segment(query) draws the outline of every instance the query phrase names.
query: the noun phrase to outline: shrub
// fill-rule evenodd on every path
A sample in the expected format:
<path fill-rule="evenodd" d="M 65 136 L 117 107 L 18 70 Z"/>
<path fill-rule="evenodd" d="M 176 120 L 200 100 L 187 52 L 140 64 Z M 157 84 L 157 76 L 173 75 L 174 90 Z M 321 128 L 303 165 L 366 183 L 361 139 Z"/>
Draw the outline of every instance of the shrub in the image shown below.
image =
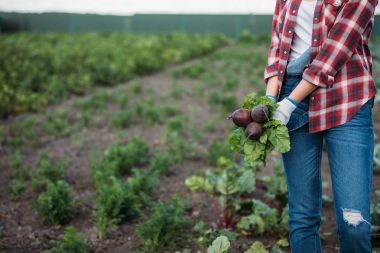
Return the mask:
<path fill-rule="evenodd" d="M 16 122 L 8 127 L 4 127 L 2 135 L 3 135 L 1 139 L 4 144 L 9 144 L 14 148 L 18 148 L 28 143 L 34 145 L 38 144 L 39 139 L 37 133 L 37 120 L 33 117 L 29 117 L 25 119 L 17 122 Z"/>
<path fill-rule="evenodd" d="M 69 117 L 69 113 L 67 109 L 60 109 L 55 112 L 51 112 L 47 113 L 46 117 L 46 121 L 44 125 L 44 128 L 47 134 L 57 136 L 62 136 L 69 133 L 70 131 Z"/>
<path fill-rule="evenodd" d="M 13 178 L 22 179 L 26 178 L 29 174 L 30 169 L 32 169 L 28 166 L 25 166 L 23 162 L 23 158 L 21 154 L 20 150 L 16 150 L 14 154 L 9 155 L 7 158 L 11 173 L 11 174 Z"/>
<path fill-rule="evenodd" d="M 140 239 L 144 242 L 144 249 L 148 252 L 156 252 L 161 248 L 167 246 L 172 246 L 175 240 L 179 238 L 183 233 L 185 231 L 189 228 L 190 224 L 184 217 L 185 211 L 185 205 L 178 200 L 174 198 L 169 201 L 168 203 L 158 202 L 154 209 L 152 216 L 137 226 L 137 234 Z"/>
<path fill-rule="evenodd" d="M 113 146 L 106 150 L 104 154 L 103 160 L 107 161 L 109 163 L 114 163 L 114 168 L 118 171 L 115 171 L 116 173 L 123 174 L 130 172 L 133 167 L 140 165 L 148 160 L 148 156 L 149 148 L 145 142 L 139 137 L 135 137 L 130 140 L 126 146 Z"/>
<path fill-rule="evenodd" d="M 137 197 L 139 201 L 145 204 L 148 204 L 151 199 L 151 195 L 152 195 L 154 189 L 158 186 L 159 182 L 159 175 L 157 172 L 153 171 L 138 169 L 136 168 L 132 170 L 133 172 L 133 176 L 128 178 L 128 179 L 127 183 L 130 190 Z"/>
<path fill-rule="evenodd" d="M 96 212 L 95 214 L 96 224 L 98 231 L 98 237 L 103 240 L 106 230 L 113 227 L 121 222 L 131 218 L 138 214 L 139 201 L 130 186 L 121 180 L 114 177 L 110 177 L 108 184 L 101 184 L 97 190 L 96 203 Z"/>
<path fill-rule="evenodd" d="M 68 168 L 68 164 L 66 160 L 61 160 L 55 163 L 51 160 L 46 152 L 42 152 L 39 156 L 38 166 L 36 171 L 32 174 L 32 186 L 34 190 L 40 190 L 44 188 L 49 181 L 54 183 L 60 180 L 64 180 L 66 172 Z"/>
<path fill-rule="evenodd" d="M 122 128 L 126 127 L 130 125 L 133 119 L 134 114 L 133 111 L 121 111 L 117 113 L 116 114 L 113 118 L 112 121 L 113 126 L 120 128 Z"/>
<path fill-rule="evenodd" d="M 153 172 L 158 172 L 160 176 L 161 175 L 166 174 L 170 169 L 173 163 L 173 161 L 170 154 L 168 153 L 164 153 L 166 154 L 156 154 L 150 161 L 150 167 Z"/>
<path fill-rule="evenodd" d="M 41 219 L 49 224 L 64 224 L 68 222 L 72 218 L 74 209 L 76 205 L 73 200 L 70 192 L 69 185 L 64 181 L 59 180 L 55 183 L 51 182 L 47 182 L 46 191 L 41 193 L 34 204 L 34 208 Z"/>
<path fill-rule="evenodd" d="M 85 237 L 78 231 L 73 227 L 69 226 L 65 228 L 65 230 L 64 235 L 62 239 L 58 241 L 54 241 L 51 243 L 53 247 L 49 250 L 45 251 L 42 252 L 44 253 L 86 253 L 90 252 L 90 248 L 87 244 Z"/>

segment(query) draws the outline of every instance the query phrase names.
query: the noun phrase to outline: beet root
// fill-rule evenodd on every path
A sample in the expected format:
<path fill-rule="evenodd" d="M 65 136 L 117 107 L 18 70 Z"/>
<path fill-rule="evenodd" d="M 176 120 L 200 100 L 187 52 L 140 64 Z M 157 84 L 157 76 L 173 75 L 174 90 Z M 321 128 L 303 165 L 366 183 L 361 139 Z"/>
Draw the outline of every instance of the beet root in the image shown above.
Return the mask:
<path fill-rule="evenodd" d="M 251 122 L 246 126 L 245 133 L 248 138 L 252 140 L 258 140 L 260 137 L 263 131 L 262 125 L 256 122 Z"/>
<path fill-rule="evenodd" d="M 269 116 L 269 111 L 267 106 L 265 105 L 257 105 L 252 109 L 251 114 L 252 121 L 259 123 L 263 123 L 268 120 Z"/>
<path fill-rule="evenodd" d="M 252 122 L 251 114 L 249 110 L 242 108 L 240 108 L 236 110 L 228 117 L 228 119 L 232 119 L 235 125 L 241 127 L 246 127 L 248 124 Z"/>

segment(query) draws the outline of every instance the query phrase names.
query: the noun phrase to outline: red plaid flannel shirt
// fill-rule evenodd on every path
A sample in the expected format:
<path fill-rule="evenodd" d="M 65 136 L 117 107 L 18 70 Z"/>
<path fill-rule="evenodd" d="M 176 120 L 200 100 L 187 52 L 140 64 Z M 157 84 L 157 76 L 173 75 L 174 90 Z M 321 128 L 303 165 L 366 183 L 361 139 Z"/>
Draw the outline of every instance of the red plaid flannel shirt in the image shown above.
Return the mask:
<path fill-rule="evenodd" d="M 372 75 L 372 57 L 368 45 L 369 39 L 374 23 L 374 12 L 379 0 L 317 0 L 313 20 L 312 41 L 310 57 L 312 62 L 305 67 L 302 78 L 319 87 L 310 94 L 309 113 L 309 133 L 322 131 L 342 124 L 350 120 L 361 107 L 365 103 L 377 93 Z M 272 38 L 268 54 L 268 64 L 264 71 L 264 80 L 267 85 L 268 78 L 278 74 L 278 86 L 281 88 L 292 43 L 297 14 L 301 0 L 277 0 L 272 23 Z"/>

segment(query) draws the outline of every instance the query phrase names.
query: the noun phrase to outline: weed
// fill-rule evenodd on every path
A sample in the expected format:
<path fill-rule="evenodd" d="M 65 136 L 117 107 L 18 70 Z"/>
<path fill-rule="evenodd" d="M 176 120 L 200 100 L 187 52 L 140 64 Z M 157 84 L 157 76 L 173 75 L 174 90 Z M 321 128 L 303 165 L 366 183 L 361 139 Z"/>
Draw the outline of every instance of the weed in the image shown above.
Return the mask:
<path fill-rule="evenodd" d="M 90 248 L 87 244 L 86 240 L 83 234 L 81 233 L 73 227 L 69 226 L 65 228 L 64 237 L 60 240 L 51 242 L 51 243 L 53 247 L 49 250 L 41 252 L 43 253 L 86 253 L 90 252 Z"/>
<path fill-rule="evenodd" d="M 165 203 L 159 201 L 154 208 L 153 213 L 150 218 L 147 219 L 142 223 L 137 226 L 137 234 L 140 239 L 144 242 L 144 246 L 145 252 L 156 252 L 160 249 L 166 246 L 172 246 L 176 239 L 179 239 L 184 232 L 188 229 L 190 225 L 189 221 L 184 218 L 186 206 L 181 202 L 174 198 Z"/>
<path fill-rule="evenodd" d="M 73 200 L 70 192 L 69 185 L 64 181 L 59 180 L 55 183 L 51 182 L 47 182 L 46 191 L 42 192 L 38 197 L 33 206 L 41 220 L 50 224 L 64 224 L 68 222 L 72 218 L 74 210 L 76 206 Z"/>

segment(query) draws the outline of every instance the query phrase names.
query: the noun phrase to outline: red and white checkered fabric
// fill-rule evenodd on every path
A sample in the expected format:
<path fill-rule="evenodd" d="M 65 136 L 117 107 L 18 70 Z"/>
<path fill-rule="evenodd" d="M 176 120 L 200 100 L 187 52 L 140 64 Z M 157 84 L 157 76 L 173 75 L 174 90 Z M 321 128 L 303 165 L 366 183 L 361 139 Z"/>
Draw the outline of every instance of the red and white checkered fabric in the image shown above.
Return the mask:
<path fill-rule="evenodd" d="M 317 0 L 313 20 L 312 42 L 310 56 L 312 62 L 305 67 L 302 77 L 309 82 L 319 86 L 310 96 L 309 113 L 309 133 L 322 131 L 345 123 L 350 120 L 361 107 L 366 102 L 376 94 L 375 84 L 372 75 L 372 57 L 368 45 L 369 39 L 374 23 L 374 13 L 379 0 Z M 278 74 L 278 86 L 281 88 L 290 52 L 297 15 L 301 0 L 277 0 L 272 23 L 272 38 L 268 53 L 268 64 L 264 71 L 264 80 L 267 85 L 268 78 Z"/>

